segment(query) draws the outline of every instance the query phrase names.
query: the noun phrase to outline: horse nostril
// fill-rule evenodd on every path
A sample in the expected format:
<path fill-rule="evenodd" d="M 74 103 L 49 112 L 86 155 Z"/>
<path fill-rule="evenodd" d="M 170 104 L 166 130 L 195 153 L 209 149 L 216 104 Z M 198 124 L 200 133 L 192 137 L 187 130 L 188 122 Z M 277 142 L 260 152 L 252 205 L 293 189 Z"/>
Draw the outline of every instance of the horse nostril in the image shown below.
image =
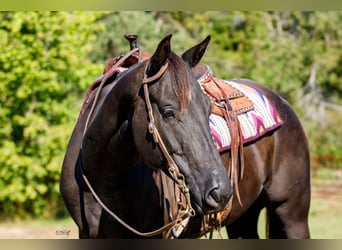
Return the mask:
<path fill-rule="evenodd" d="M 207 211 L 205 211 L 209 214 L 210 213 L 217 212 L 224 209 L 227 205 L 230 197 L 231 197 L 231 193 L 222 188 L 216 187 L 213 188 L 207 192 L 207 194 L 205 197 L 205 204 L 207 208 Z"/>
<path fill-rule="evenodd" d="M 207 205 L 212 206 L 210 207 L 215 208 L 220 205 L 222 198 L 220 194 L 219 189 L 216 187 L 212 189 L 207 193 L 206 200 Z"/>
<path fill-rule="evenodd" d="M 219 193 L 219 189 L 217 188 L 213 188 L 215 189 L 211 190 L 210 194 L 214 199 L 216 202 L 220 202 L 221 198 Z"/>

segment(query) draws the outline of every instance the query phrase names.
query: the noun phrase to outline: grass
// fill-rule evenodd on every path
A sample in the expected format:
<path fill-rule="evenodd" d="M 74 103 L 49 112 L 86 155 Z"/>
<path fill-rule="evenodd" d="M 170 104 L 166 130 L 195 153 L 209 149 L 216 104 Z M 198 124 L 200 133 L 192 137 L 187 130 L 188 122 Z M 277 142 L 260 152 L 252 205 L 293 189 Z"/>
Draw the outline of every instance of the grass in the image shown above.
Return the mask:
<path fill-rule="evenodd" d="M 316 172 L 312 179 L 312 194 L 309 225 L 311 229 L 312 238 L 319 239 L 342 239 L 342 211 L 341 207 L 342 201 L 342 170 L 324 169 L 323 167 Z"/>
<path fill-rule="evenodd" d="M 70 239 L 78 237 L 78 233 L 77 228 L 71 218 L 64 218 L 66 219 L 54 220 L 36 220 L 14 221 L 8 221 L 0 223 L 0 239 L 10 238 L 19 239 L 23 238 L 30 239 Z"/>
<path fill-rule="evenodd" d="M 311 208 L 309 224 L 311 229 L 311 237 L 314 239 L 342 239 L 342 212 L 341 208 L 342 200 L 340 197 L 339 204 L 335 201 L 331 202 L 332 201 L 326 202 L 313 200 Z"/>

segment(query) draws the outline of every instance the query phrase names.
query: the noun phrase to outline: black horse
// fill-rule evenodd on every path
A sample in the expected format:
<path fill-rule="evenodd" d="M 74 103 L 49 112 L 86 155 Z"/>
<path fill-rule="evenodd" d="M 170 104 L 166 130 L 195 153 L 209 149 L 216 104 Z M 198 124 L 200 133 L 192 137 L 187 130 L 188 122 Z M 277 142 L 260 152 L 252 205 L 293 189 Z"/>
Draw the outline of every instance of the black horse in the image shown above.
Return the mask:
<path fill-rule="evenodd" d="M 209 41 L 209 37 L 201 43 L 183 54 L 184 60 L 172 52 L 170 44 L 171 34 L 160 42 L 155 52 L 149 60 L 145 60 L 132 66 L 113 83 L 103 86 L 97 97 L 91 97 L 76 125 L 70 140 L 63 164 L 60 185 L 60 190 L 66 206 L 79 228 L 79 236 L 83 238 L 106 238 L 110 237 L 125 238 L 140 237 L 134 232 L 146 232 L 160 229 L 169 220 L 175 220 L 178 226 L 195 215 L 215 213 L 225 208 L 232 194 L 232 189 L 224 166 L 210 134 L 208 119 L 210 112 L 210 101 L 202 92 L 198 83 L 191 72 L 191 67 L 197 64 L 201 58 Z M 184 212 L 182 216 L 174 218 L 171 209 L 172 203 L 171 199 L 162 199 L 163 194 L 170 184 L 162 186 L 161 182 L 169 184 L 171 178 L 176 185 L 181 199 L 178 205 L 183 207 Z M 159 234 L 146 234 L 151 237 L 163 237 Z M 158 170 L 162 170 L 168 177 L 163 176 Z"/>
<path fill-rule="evenodd" d="M 192 203 L 196 210 L 196 214 L 191 216 L 178 238 L 198 237 L 206 233 L 208 217 L 217 221 L 216 211 L 220 217 L 219 224 L 226 227 L 230 238 L 258 238 L 257 225 L 261 208 L 267 208 L 267 235 L 271 238 L 309 238 L 308 216 L 310 203 L 310 161 L 307 137 L 297 116 L 288 103 L 278 95 L 260 84 L 245 79 L 233 79 L 235 83 L 248 86 L 263 94 L 277 111 L 283 122 L 282 126 L 275 130 L 268 132 L 256 141 L 250 142 L 243 147 L 243 157 L 244 165 L 243 176 L 235 185 L 235 194 L 227 205 L 231 192 L 231 180 L 226 178 L 231 169 L 231 150 L 221 154 L 224 169 L 212 144 L 207 124 L 211 103 L 198 87 L 193 70 L 200 60 L 206 49 L 209 38 L 185 52 L 180 59 L 171 52 L 169 56 L 161 56 L 169 61 L 169 65 L 162 77 L 156 79 L 149 88 L 153 112 L 156 118 L 156 127 L 160 130 L 165 146 L 183 174 L 190 190 Z M 163 176 L 155 169 L 162 169 L 166 173 L 168 154 L 162 154 L 148 131 L 147 121 L 151 120 L 146 111 L 145 103 L 146 99 L 141 88 L 141 83 L 146 65 L 150 65 L 164 53 L 162 47 L 168 45 L 169 38 L 165 38 L 161 43 L 149 62 L 143 62 L 133 66 L 116 83 L 108 85 L 104 88 L 95 110 L 96 115 L 84 137 L 82 136 L 91 103 L 86 108 L 84 113 L 77 123 L 64 160 L 61 183 L 62 195 L 67 207 L 80 229 L 80 237 L 137 237 L 141 236 L 125 228 L 104 209 L 88 190 L 88 185 L 79 177 L 80 167 L 75 167 L 77 159 L 83 162 L 83 169 L 98 194 L 106 204 L 130 225 L 142 231 L 149 231 L 159 228 L 177 216 L 179 194 L 165 198 L 165 194 L 174 194 L 179 190 L 169 178 L 166 179 L 167 184 L 163 186 Z M 150 66 L 147 71 L 152 75 L 159 71 L 162 62 L 155 68 Z M 83 139 L 82 157 L 78 157 Z M 182 85 L 188 81 L 191 85 Z M 178 124 L 183 129 L 177 130 Z"/>

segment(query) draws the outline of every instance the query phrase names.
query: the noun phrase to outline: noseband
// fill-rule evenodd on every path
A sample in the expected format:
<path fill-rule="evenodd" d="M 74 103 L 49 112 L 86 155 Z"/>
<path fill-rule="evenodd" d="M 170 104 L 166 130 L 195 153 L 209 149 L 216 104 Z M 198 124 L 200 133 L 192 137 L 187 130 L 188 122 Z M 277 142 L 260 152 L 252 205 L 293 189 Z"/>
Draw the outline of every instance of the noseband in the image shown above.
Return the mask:
<path fill-rule="evenodd" d="M 177 217 L 175 220 L 154 231 L 148 232 L 140 232 L 130 226 L 104 204 L 101 199 L 96 193 L 86 176 L 82 170 L 82 178 L 92 194 L 101 207 L 117 221 L 123 226 L 132 232 L 142 237 L 150 237 L 158 235 L 165 232 L 167 237 L 172 237 L 171 230 L 174 229 L 181 232 L 190 217 L 194 217 L 195 212 L 191 205 L 190 195 L 188 187 L 186 185 L 184 175 L 180 172 L 179 168 L 169 153 L 164 143 L 156 126 L 151 103 L 149 97 L 148 84 L 160 78 L 165 72 L 168 66 L 168 62 L 166 62 L 157 73 L 152 76 L 148 77 L 145 70 L 142 82 L 144 92 L 144 96 L 148 114 L 149 122 L 149 126 L 148 124 L 149 131 L 153 137 L 154 141 L 160 148 L 167 161 L 168 166 L 168 170 L 172 179 L 178 186 L 180 190 L 185 197 L 185 208 L 179 210 Z M 84 136 L 92 115 L 105 82 L 114 70 L 119 66 L 130 56 L 137 52 L 139 53 L 139 48 L 135 48 L 129 52 L 113 65 L 111 69 L 107 72 L 99 86 L 85 124 L 83 135 Z M 162 185 L 167 185 L 163 180 Z M 80 147 L 82 150 L 82 142 Z"/>

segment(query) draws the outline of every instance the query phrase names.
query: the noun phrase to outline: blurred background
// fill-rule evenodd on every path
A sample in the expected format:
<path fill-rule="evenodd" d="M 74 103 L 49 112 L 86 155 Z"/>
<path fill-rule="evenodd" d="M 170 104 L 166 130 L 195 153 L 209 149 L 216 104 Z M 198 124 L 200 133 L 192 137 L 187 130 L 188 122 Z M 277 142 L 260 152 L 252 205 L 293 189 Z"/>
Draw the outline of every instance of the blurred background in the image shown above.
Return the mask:
<path fill-rule="evenodd" d="M 249 78 L 268 86 L 287 100 L 297 112 L 307 132 L 310 141 L 312 169 L 312 201 L 310 220 L 312 238 L 342 238 L 342 141 L 342 12 L 300 11 L 291 12 L 279 11 L 247 11 L 165 12 L 154 11 L 86 12 L 0 12 L 0 238 L 64 238 L 77 237 L 77 229 L 67 214 L 59 193 L 59 176 L 66 147 L 87 89 L 102 73 L 103 67 L 110 58 L 129 50 L 129 46 L 123 35 L 127 33 L 139 34 L 138 44 L 144 51 L 153 52 L 158 42 L 169 33 L 173 33 L 172 48 L 178 55 L 210 35 L 212 40 L 202 61 L 212 67 L 215 75 L 223 79 L 236 78 Z"/>

